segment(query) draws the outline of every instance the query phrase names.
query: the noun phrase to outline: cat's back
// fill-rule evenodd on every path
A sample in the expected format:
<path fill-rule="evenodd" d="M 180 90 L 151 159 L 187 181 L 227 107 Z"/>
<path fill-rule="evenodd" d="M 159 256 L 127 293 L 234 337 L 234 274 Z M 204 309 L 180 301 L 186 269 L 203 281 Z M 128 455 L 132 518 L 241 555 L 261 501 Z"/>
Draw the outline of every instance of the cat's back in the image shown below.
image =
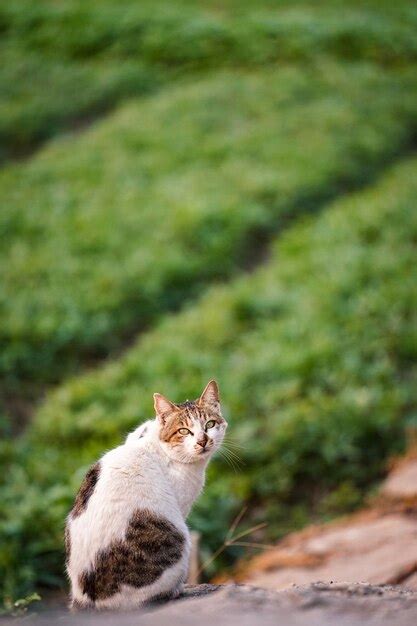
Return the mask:
<path fill-rule="evenodd" d="M 139 441 L 134 445 L 122 445 L 108 452 L 88 470 L 75 499 L 74 505 L 67 519 L 67 538 L 71 545 L 71 558 L 78 552 L 86 561 L 93 559 L 97 551 L 109 545 L 116 540 L 124 538 L 129 520 L 139 511 L 150 511 L 156 515 L 166 518 L 175 524 L 182 526 L 183 522 L 175 497 L 165 476 L 160 461 L 150 447 Z"/>
<path fill-rule="evenodd" d="M 139 438 L 138 442 L 122 445 L 108 452 L 100 461 L 101 473 L 100 480 L 97 484 L 97 502 L 106 509 L 110 509 L 114 512 L 120 508 L 121 512 L 139 506 L 143 508 L 148 508 L 169 516 L 179 514 L 177 502 L 163 461 L 149 442 Z"/>
<path fill-rule="evenodd" d="M 113 592 L 116 587 L 119 592 L 127 585 L 142 589 L 157 580 L 164 570 L 178 563 L 183 569 L 189 543 L 188 532 L 161 460 L 149 444 L 139 440 L 133 444 L 120 446 L 109 452 L 90 468 L 79 490 L 72 510 L 68 517 L 66 532 L 67 554 L 67 568 L 72 584 L 73 599 L 85 605 L 91 602 L 107 602 L 107 598 L 121 595 Z"/>
<path fill-rule="evenodd" d="M 125 532 L 127 519 L 139 508 L 153 511 L 176 521 L 183 521 L 176 500 L 160 459 L 149 444 L 139 440 L 133 444 L 120 446 L 108 452 L 89 469 L 79 490 L 68 520 L 73 530 L 77 530 L 80 535 L 87 535 L 90 540 L 92 534 L 99 532 L 102 544 Z"/>

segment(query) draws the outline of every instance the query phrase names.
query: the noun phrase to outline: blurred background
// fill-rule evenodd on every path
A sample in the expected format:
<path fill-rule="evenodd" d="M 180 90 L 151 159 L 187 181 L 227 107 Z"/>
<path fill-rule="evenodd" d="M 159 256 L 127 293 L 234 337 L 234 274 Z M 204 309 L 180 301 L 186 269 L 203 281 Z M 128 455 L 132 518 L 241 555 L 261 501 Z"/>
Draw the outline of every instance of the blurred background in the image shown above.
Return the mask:
<path fill-rule="evenodd" d="M 196 397 L 210 378 L 218 379 L 231 441 L 210 468 L 206 490 L 191 515 L 190 526 L 200 532 L 203 578 L 224 575 L 253 548 L 229 545 L 216 560 L 209 560 L 223 543 L 234 517 L 246 506 L 239 528 L 265 527 L 247 535 L 247 541 L 269 544 L 312 522 L 329 520 L 360 507 L 384 477 L 389 459 L 406 449 L 408 436 L 417 425 L 417 263 L 417 5 L 411 0 L 152 0 L 21 0 L 0 6 L 0 435 L 0 596 L 5 603 L 35 591 L 65 589 L 63 527 L 71 501 L 90 463 L 152 414 L 152 392 L 159 391 L 175 401 Z"/>

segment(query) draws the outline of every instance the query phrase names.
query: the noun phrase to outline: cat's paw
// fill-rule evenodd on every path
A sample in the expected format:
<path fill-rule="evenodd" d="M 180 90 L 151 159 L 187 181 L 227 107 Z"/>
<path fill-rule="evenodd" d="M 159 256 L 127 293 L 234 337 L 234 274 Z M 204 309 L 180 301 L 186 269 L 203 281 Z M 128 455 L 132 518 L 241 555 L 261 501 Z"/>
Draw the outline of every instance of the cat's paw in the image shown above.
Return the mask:
<path fill-rule="evenodd" d="M 182 583 L 177 586 L 173 593 L 173 599 L 179 598 L 182 594 L 183 596 L 184 588 L 184 584 Z"/>

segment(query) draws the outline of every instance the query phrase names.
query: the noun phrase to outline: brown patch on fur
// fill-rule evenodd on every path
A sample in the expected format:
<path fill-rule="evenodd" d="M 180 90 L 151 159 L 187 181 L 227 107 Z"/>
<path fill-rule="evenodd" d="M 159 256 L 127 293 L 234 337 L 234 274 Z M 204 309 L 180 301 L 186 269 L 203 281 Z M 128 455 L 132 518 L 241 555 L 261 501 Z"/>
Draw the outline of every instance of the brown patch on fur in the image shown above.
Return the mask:
<path fill-rule="evenodd" d="M 149 585 L 156 581 L 166 569 L 175 564 L 181 557 L 185 538 L 169 520 L 157 516 L 149 511 L 138 509 L 133 515 L 129 523 L 124 541 L 115 541 L 107 548 L 96 555 L 94 570 L 83 572 L 79 581 L 82 591 L 93 601 L 100 600 L 110 597 L 118 592 L 123 583 L 137 588 Z"/>
<path fill-rule="evenodd" d="M 192 430 L 193 419 L 198 419 L 201 423 L 203 427 L 207 421 L 214 420 L 219 424 L 225 420 L 217 413 L 211 411 L 209 407 L 199 405 L 197 401 L 186 401 L 186 402 L 176 405 L 178 410 L 169 417 L 165 422 L 160 433 L 160 437 L 162 441 L 169 442 L 174 445 L 182 442 L 187 435 L 182 435 L 177 431 L 182 428 L 187 428 Z"/>
<path fill-rule="evenodd" d="M 98 481 L 100 472 L 100 462 L 97 462 L 89 469 L 82 483 L 75 499 L 74 505 L 70 515 L 74 518 L 82 514 L 87 508 L 89 498 L 90 498 Z"/>
<path fill-rule="evenodd" d="M 65 545 L 66 559 L 66 563 L 67 565 L 70 559 L 71 549 L 71 540 L 68 522 L 65 528 Z"/>

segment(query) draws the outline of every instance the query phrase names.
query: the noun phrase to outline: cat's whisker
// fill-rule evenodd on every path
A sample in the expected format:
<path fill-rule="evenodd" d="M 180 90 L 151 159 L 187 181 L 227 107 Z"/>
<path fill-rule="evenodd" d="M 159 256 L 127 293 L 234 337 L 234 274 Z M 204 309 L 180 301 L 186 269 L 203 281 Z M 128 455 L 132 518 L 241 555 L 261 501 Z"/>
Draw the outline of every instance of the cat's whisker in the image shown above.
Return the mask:
<path fill-rule="evenodd" d="M 241 445 L 236 439 L 227 434 L 225 434 L 224 438 L 225 440 L 233 442 L 237 444 L 237 445 Z"/>
<path fill-rule="evenodd" d="M 238 462 L 242 464 L 244 464 L 244 463 L 239 455 L 233 450 L 228 449 L 227 446 L 223 446 L 223 448 L 222 448 L 227 454 Z"/>
<path fill-rule="evenodd" d="M 227 449 L 229 448 L 223 448 L 223 451 L 227 453 L 226 454 L 237 461 L 238 463 L 242 463 L 243 466 L 244 464 L 242 460 L 238 454 L 232 450 Z"/>
<path fill-rule="evenodd" d="M 230 448 L 228 443 L 224 444 L 223 443 L 223 448 L 226 449 L 231 452 L 237 455 L 239 454 L 239 452 L 232 448 Z"/>
<path fill-rule="evenodd" d="M 223 447 L 228 449 L 229 450 L 233 450 L 237 454 L 241 454 L 246 450 L 243 448 L 235 448 L 237 447 L 231 444 L 227 441 L 223 441 L 222 445 Z"/>
<path fill-rule="evenodd" d="M 244 451 L 240 449 L 236 448 L 235 448 L 232 446 L 227 442 L 223 442 L 222 445 L 223 448 L 228 450 L 239 456 L 239 455 L 244 453 Z"/>
<path fill-rule="evenodd" d="M 230 455 L 228 451 L 226 450 L 222 450 L 222 455 L 223 457 L 229 465 L 233 468 L 236 473 L 240 470 L 243 464 L 243 462 L 238 459 L 237 459 Z"/>
<path fill-rule="evenodd" d="M 238 473 L 238 469 L 239 469 L 235 463 L 229 458 L 228 458 L 223 450 L 219 450 L 219 452 L 222 457 L 229 466 L 233 469 L 235 473 Z"/>
<path fill-rule="evenodd" d="M 242 449 L 246 449 L 247 446 L 245 446 L 241 444 L 236 442 L 235 440 L 231 439 L 227 436 L 225 436 L 223 440 L 226 443 L 236 448 Z"/>
<path fill-rule="evenodd" d="M 232 456 L 237 457 L 239 457 L 238 453 L 237 453 L 233 450 L 231 450 L 227 445 L 223 445 L 222 444 L 221 449 L 226 452 Z"/>

